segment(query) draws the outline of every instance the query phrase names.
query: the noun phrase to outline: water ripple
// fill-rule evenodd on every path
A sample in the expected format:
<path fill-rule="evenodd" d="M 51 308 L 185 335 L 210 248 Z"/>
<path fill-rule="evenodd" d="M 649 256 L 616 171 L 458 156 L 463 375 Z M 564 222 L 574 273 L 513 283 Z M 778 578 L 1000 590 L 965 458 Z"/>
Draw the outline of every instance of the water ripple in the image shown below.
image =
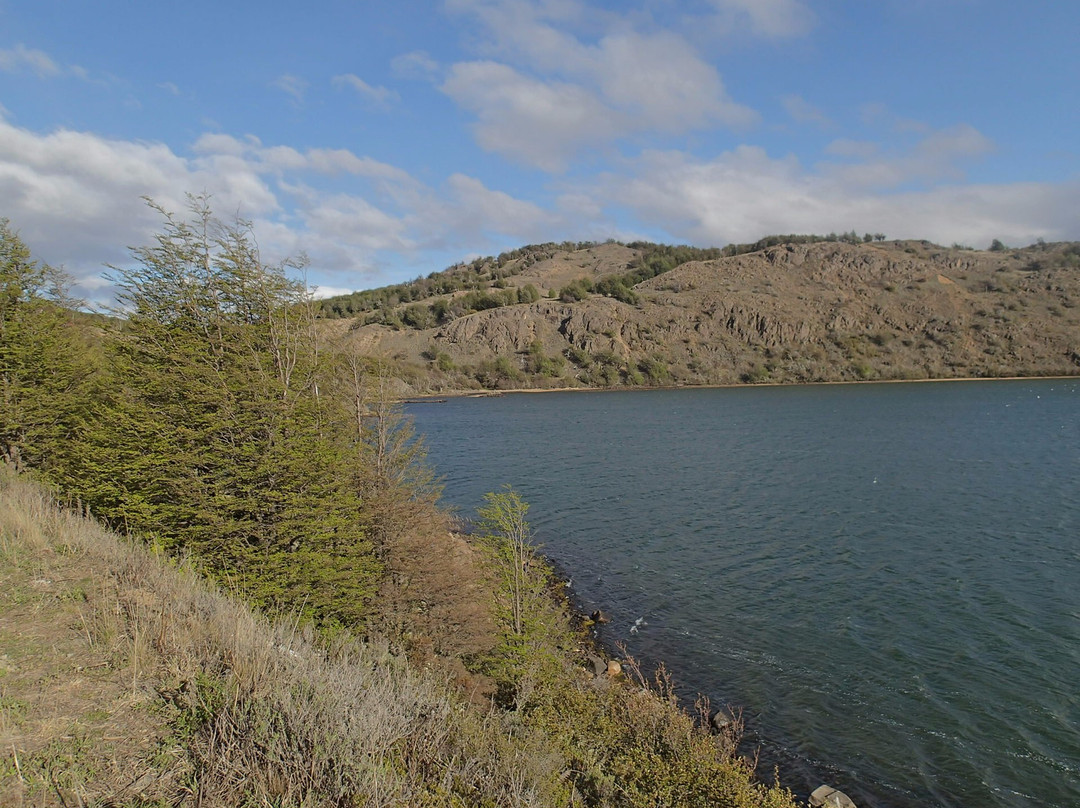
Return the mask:
<path fill-rule="evenodd" d="M 574 591 L 588 609 L 602 606 L 613 618 L 600 636 L 647 660 L 665 660 L 688 697 L 698 692 L 745 707 L 752 740 L 803 796 L 821 781 L 834 782 L 863 805 L 1015 808 L 1080 805 L 1080 563 L 1080 398 L 1075 381 L 886 385 L 566 395 L 459 400 L 413 410 L 440 473 L 447 475 L 446 499 L 468 510 L 485 492 L 510 482 L 530 504 L 535 534 L 558 564 L 574 576 Z"/>

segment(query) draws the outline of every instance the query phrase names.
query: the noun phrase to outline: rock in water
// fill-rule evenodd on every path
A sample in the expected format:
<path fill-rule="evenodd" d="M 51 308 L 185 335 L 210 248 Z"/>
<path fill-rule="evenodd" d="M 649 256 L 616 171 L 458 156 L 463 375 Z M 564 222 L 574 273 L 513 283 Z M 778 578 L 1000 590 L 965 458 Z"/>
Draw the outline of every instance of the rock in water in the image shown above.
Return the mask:
<path fill-rule="evenodd" d="M 828 785 L 821 785 L 811 793 L 808 804 L 812 808 L 856 808 L 855 803 L 844 793 Z"/>
<path fill-rule="evenodd" d="M 713 732 L 721 735 L 732 723 L 731 717 L 723 712 L 718 710 L 711 715 L 709 720 L 710 726 Z"/>

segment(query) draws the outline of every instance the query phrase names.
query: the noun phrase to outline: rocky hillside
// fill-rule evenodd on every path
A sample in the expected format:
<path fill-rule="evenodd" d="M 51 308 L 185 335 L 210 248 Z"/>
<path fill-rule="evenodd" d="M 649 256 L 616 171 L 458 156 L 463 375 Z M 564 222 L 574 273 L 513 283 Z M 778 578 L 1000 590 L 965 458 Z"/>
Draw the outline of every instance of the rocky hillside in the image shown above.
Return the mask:
<path fill-rule="evenodd" d="M 595 386 L 727 384 L 745 382 L 800 382 L 1079 374 L 1080 363 L 1080 244 L 1064 243 L 988 251 L 943 247 L 922 241 L 854 242 L 850 240 L 779 243 L 756 251 L 683 263 L 646 256 L 644 246 L 611 244 L 553 250 L 517 272 L 488 268 L 489 292 L 455 290 L 416 302 L 384 301 L 380 316 L 327 321 L 326 326 L 355 350 L 384 356 L 407 382 L 409 393 L 457 390 Z M 490 294 L 494 305 L 470 313 L 456 300 Z"/>

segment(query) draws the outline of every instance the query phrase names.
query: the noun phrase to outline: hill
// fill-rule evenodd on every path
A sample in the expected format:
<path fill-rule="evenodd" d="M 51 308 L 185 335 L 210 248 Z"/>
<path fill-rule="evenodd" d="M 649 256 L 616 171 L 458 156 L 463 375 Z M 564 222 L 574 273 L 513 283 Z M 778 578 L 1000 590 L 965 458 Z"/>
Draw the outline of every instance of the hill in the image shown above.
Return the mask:
<path fill-rule="evenodd" d="M 437 273 L 422 282 L 364 294 L 381 303 L 349 319 L 325 320 L 323 325 L 353 351 L 389 358 L 411 393 L 477 389 L 808 382 L 1077 374 L 1080 368 L 1080 243 L 1061 243 L 978 251 L 957 246 L 946 248 L 923 241 L 861 241 L 851 237 L 775 237 L 758 243 L 695 255 L 691 249 L 639 244 L 546 245 L 516 257 L 491 259 L 446 271 L 452 277 L 469 277 L 472 286 L 441 292 Z M 326 301 L 322 312 L 343 311 L 339 302 Z"/>

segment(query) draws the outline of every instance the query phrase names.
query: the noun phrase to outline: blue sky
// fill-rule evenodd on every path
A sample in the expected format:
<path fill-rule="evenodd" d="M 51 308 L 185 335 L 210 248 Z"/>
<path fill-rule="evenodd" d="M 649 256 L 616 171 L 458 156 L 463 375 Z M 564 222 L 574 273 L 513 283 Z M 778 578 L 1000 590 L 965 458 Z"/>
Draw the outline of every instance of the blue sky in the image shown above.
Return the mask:
<path fill-rule="evenodd" d="M 1014 244 L 1080 238 L 1079 3 L 1044 0 L 653 0 L 613 3 L 580 0 L 467 0 L 376 2 L 188 2 L 176 4 L 75 0 L 0 1 L 0 208 L 40 258 L 65 267 L 90 301 L 109 298 L 104 266 L 128 261 L 126 246 L 148 243 L 159 222 L 140 199 L 148 195 L 170 210 L 182 210 L 185 192 L 209 192 L 218 214 L 250 219 L 267 262 L 304 252 L 309 258 L 308 280 L 326 294 L 410 279 L 470 258 L 539 241 L 637 239 L 714 246 L 780 232 L 859 231 L 985 246 L 995 238 Z"/>

